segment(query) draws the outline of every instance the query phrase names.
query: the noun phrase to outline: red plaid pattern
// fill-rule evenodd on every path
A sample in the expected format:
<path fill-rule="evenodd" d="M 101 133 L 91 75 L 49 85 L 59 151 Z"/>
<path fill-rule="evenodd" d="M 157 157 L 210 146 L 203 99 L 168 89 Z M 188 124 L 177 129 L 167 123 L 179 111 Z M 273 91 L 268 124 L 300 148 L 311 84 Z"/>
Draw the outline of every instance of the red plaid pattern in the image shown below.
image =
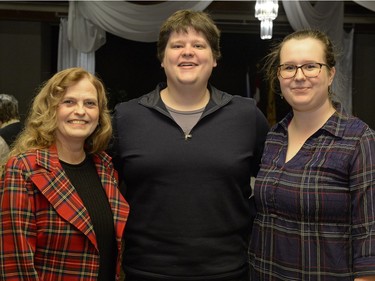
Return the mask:
<path fill-rule="evenodd" d="M 6 165 L 4 174 L 1 179 L 0 202 L 1 206 L 0 219 L 0 280 L 31 280 L 56 281 L 60 280 L 79 281 L 96 280 L 99 266 L 99 256 L 95 234 L 89 215 L 75 189 L 68 179 L 59 162 L 56 148 L 52 147 L 49 149 L 26 153 L 10 159 Z M 122 238 L 129 210 L 129 206 L 118 190 L 117 174 L 112 165 L 110 157 L 104 153 L 93 155 L 94 163 L 109 201 L 114 217 L 117 244 L 119 253 L 121 253 Z M 120 254 L 117 263 L 117 279 L 119 278 L 120 268 Z"/>

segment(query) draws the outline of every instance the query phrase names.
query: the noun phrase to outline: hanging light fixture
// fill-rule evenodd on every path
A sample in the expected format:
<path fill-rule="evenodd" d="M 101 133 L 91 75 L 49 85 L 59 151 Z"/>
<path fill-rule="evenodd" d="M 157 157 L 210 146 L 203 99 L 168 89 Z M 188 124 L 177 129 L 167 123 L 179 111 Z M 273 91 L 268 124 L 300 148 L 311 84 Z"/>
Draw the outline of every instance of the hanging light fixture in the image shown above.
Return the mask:
<path fill-rule="evenodd" d="M 260 35 L 261 39 L 271 39 L 272 37 L 273 25 L 273 20 L 277 18 L 278 12 L 278 0 L 257 0 L 255 6 L 255 17 L 259 20 L 261 21 L 260 28 Z"/>

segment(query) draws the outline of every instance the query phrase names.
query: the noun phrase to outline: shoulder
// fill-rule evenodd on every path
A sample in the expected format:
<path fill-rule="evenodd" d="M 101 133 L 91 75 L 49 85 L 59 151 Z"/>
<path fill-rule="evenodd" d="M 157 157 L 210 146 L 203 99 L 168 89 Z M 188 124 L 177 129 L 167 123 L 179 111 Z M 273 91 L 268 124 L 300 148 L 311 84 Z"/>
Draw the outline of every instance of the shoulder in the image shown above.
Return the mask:
<path fill-rule="evenodd" d="M 252 108 L 250 109 L 254 110 L 258 109 L 256 102 L 253 98 L 244 97 L 236 95 L 234 95 L 232 101 L 240 106 L 247 108 Z"/>
<path fill-rule="evenodd" d="M 21 168 L 29 171 L 41 169 L 55 169 L 60 167 L 57 151 L 53 148 L 46 148 L 44 149 L 35 149 L 24 152 L 14 156 L 10 157 L 6 165 L 8 167 L 12 166 Z"/>
<path fill-rule="evenodd" d="M 354 140 L 357 144 L 358 148 L 370 151 L 372 153 L 371 151 L 375 151 L 375 131 L 369 127 L 369 125 L 360 119 L 356 117 L 349 117 L 345 130 L 343 133 L 343 137 L 347 142 L 351 142 Z"/>
<path fill-rule="evenodd" d="M 254 99 L 241 96 L 237 95 L 233 95 L 226 92 L 218 89 L 211 85 L 209 86 L 210 90 L 212 99 L 216 104 L 220 105 L 224 105 L 229 104 L 233 106 L 233 105 L 240 108 L 250 108 L 255 109 L 257 108 L 256 103 Z"/>
<path fill-rule="evenodd" d="M 268 132 L 269 126 L 269 125 L 267 120 L 264 114 L 259 108 L 255 100 L 256 99 L 234 95 L 231 101 L 231 105 L 232 105 L 234 110 L 240 112 L 242 112 L 251 116 L 256 120 L 257 124 L 265 128 Z"/>
<path fill-rule="evenodd" d="M 9 147 L 5 140 L 0 135 L 0 159 L 1 163 L 4 163 L 6 161 L 9 151 Z"/>
<path fill-rule="evenodd" d="M 122 112 L 126 110 L 131 110 L 137 108 L 139 108 L 139 105 L 154 106 L 157 104 L 160 98 L 160 90 L 163 85 L 159 84 L 155 89 L 148 93 L 136 98 L 120 103 L 115 106 L 115 113 Z"/>
<path fill-rule="evenodd" d="M 111 166 L 112 162 L 112 160 L 111 156 L 104 151 L 100 151 L 102 152 L 99 152 L 92 154 L 92 158 L 94 162 L 100 164 L 104 166 Z"/>
<path fill-rule="evenodd" d="M 0 149 L 1 149 L 5 146 L 9 148 L 6 142 L 2 136 L 0 134 Z"/>
<path fill-rule="evenodd" d="M 36 151 L 30 151 L 23 153 L 13 156 L 10 157 L 7 161 L 5 165 L 5 170 L 6 172 L 10 172 L 13 174 L 17 173 L 17 171 L 22 171 L 22 175 L 27 176 L 25 175 L 29 175 L 35 171 L 38 170 L 37 165 L 37 160 Z"/>
<path fill-rule="evenodd" d="M 363 121 L 357 117 L 350 115 L 342 115 L 338 114 L 337 123 L 337 127 L 340 131 L 340 135 L 341 134 L 343 138 L 351 138 L 374 137 L 374 130 L 371 129 L 368 124 Z"/>

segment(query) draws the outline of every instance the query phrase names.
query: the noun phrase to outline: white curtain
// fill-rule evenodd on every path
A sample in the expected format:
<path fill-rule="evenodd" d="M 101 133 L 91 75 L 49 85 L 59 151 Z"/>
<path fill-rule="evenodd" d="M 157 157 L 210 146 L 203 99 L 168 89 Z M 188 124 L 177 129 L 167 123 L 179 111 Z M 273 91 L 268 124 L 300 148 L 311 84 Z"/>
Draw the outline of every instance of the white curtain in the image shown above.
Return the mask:
<path fill-rule="evenodd" d="M 370 0 L 360 1 L 356 0 L 353 0 L 353 1 L 362 6 L 370 10 L 375 12 L 375 1 Z"/>
<path fill-rule="evenodd" d="M 63 18 L 60 27 L 59 51 L 58 58 L 59 70 L 67 67 L 76 66 L 82 66 L 82 60 L 86 57 L 86 68 L 89 68 L 91 73 L 95 71 L 95 51 L 105 44 L 107 32 L 126 39 L 142 42 L 153 42 L 157 41 L 160 26 L 164 21 L 168 17 L 174 12 L 181 9 L 203 10 L 213 1 L 178 1 L 174 0 L 148 5 L 144 5 L 136 4 L 125 1 L 70 1 L 68 18 L 67 23 Z M 74 50 L 70 49 L 72 46 Z"/>
<path fill-rule="evenodd" d="M 326 32 L 336 46 L 340 55 L 336 67 L 336 77 L 333 84 L 333 91 L 340 102 L 348 112 L 352 112 L 352 63 L 353 37 L 354 31 L 352 30 L 348 33 L 345 32 L 343 27 L 344 9 L 344 5 L 343 1 L 315 1 L 314 5 L 309 1 L 289 1 L 283 0 L 283 6 L 289 22 L 294 30 L 297 30 L 309 28 L 315 28 L 320 30 Z"/>
<path fill-rule="evenodd" d="M 70 42 L 68 39 L 68 20 L 65 18 L 61 18 L 60 21 L 59 37 L 58 50 L 58 57 L 57 70 L 60 71 L 67 68 L 74 67 L 82 67 L 91 73 L 95 73 L 95 52 L 91 52 L 87 53 L 81 52 L 72 47 Z"/>

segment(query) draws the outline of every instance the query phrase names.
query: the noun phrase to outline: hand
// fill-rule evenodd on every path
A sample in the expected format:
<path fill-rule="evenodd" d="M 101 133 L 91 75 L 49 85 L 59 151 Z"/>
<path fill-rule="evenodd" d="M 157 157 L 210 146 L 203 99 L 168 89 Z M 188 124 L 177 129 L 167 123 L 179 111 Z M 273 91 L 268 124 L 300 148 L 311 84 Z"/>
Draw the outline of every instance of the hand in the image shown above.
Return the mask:
<path fill-rule="evenodd" d="M 354 281 L 375 281 L 375 276 L 362 276 L 364 277 L 359 277 L 354 279 Z"/>

